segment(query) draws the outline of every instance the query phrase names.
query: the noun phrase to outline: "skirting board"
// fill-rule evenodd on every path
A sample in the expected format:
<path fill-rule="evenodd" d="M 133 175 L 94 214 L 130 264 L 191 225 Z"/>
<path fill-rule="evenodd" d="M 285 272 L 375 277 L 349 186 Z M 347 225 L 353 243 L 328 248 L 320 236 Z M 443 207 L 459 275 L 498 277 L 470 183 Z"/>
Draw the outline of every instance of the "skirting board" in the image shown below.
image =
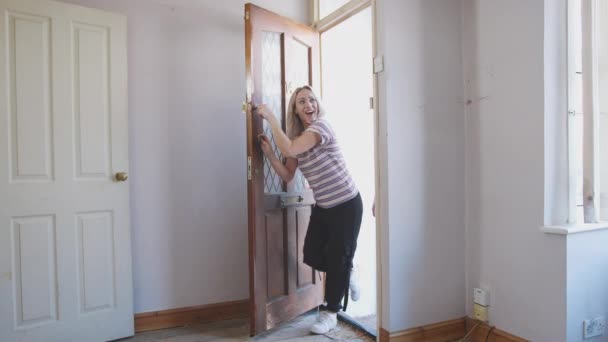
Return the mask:
<path fill-rule="evenodd" d="M 478 321 L 468 318 L 462 318 L 429 325 L 421 327 L 409 329 L 403 331 L 391 333 L 382 328 L 380 330 L 380 342 L 440 342 L 455 341 L 464 337 L 467 331 L 476 325 Z M 486 342 L 486 336 L 488 342 L 526 342 L 528 341 L 505 332 L 499 329 L 493 329 L 485 323 L 483 323 L 476 327 L 468 339 L 469 342 Z"/>
<path fill-rule="evenodd" d="M 465 318 L 461 318 L 444 322 L 428 325 L 421 327 L 408 329 L 403 331 L 393 333 L 389 333 L 383 328 L 380 329 L 380 342 L 433 342 L 444 342 L 457 340 L 465 335 L 466 325 Z"/>
<path fill-rule="evenodd" d="M 220 303 L 160 311 L 135 314 L 135 332 L 140 332 L 170 328 L 182 326 L 197 323 L 211 322 L 225 320 L 241 318 L 247 318 L 249 314 L 249 300 L 242 300 Z"/>
<path fill-rule="evenodd" d="M 487 337 L 487 342 L 528 342 L 528 340 L 515 336 L 499 329 L 493 328 L 486 323 L 482 323 L 478 326 L 477 326 L 470 336 L 471 336 L 470 341 L 473 342 L 485 342 Z M 468 331 L 480 322 L 470 318 L 466 318 L 466 331 Z"/>

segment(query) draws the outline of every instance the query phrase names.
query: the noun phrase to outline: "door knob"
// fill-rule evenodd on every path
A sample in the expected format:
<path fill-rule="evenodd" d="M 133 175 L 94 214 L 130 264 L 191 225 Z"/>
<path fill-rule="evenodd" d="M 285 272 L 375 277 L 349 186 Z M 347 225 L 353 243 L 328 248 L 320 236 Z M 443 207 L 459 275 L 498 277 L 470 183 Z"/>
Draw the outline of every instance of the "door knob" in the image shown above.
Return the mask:
<path fill-rule="evenodd" d="M 126 181 L 128 178 L 128 174 L 125 172 L 117 172 L 115 175 L 115 177 L 116 181 L 121 182 Z"/>

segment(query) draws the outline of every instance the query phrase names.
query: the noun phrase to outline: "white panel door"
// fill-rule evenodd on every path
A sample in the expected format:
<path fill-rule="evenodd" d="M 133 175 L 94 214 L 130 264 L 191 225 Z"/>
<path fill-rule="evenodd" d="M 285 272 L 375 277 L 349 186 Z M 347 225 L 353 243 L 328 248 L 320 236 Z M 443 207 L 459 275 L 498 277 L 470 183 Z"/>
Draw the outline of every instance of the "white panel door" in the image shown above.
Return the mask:
<path fill-rule="evenodd" d="M 77 6 L 44 0 L 0 0 L 0 342 L 106 341 L 133 335 L 133 307 L 128 183 L 117 179 L 116 172 L 128 172 L 127 137 L 127 99 L 126 20 L 123 16 Z"/>

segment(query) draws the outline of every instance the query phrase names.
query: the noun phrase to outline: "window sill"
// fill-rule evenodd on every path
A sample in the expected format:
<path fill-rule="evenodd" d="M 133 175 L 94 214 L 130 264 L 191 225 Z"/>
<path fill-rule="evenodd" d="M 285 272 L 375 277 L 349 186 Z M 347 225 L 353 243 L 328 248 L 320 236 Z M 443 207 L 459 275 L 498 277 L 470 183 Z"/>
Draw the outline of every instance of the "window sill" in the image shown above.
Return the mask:
<path fill-rule="evenodd" d="M 571 225 L 560 225 L 542 226 L 540 230 L 545 233 L 550 234 L 565 235 L 569 235 L 578 233 L 582 233 L 600 230 L 608 229 L 608 222 L 603 221 L 599 223 L 577 224 Z"/>

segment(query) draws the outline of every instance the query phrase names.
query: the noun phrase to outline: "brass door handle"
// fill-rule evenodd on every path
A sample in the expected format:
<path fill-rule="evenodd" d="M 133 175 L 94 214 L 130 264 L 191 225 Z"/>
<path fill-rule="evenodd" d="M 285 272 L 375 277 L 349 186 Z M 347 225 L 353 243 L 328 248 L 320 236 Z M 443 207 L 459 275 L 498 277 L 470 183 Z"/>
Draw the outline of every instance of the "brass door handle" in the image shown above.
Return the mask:
<path fill-rule="evenodd" d="M 248 110 L 250 107 L 252 111 L 253 111 L 257 110 L 257 106 L 250 102 L 243 102 L 242 107 L 242 109 L 243 113 L 248 114 Z"/>
<path fill-rule="evenodd" d="M 121 182 L 123 182 L 127 180 L 128 178 L 128 174 L 125 172 L 117 172 L 115 175 L 115 177 L 116 181 Z"/>

